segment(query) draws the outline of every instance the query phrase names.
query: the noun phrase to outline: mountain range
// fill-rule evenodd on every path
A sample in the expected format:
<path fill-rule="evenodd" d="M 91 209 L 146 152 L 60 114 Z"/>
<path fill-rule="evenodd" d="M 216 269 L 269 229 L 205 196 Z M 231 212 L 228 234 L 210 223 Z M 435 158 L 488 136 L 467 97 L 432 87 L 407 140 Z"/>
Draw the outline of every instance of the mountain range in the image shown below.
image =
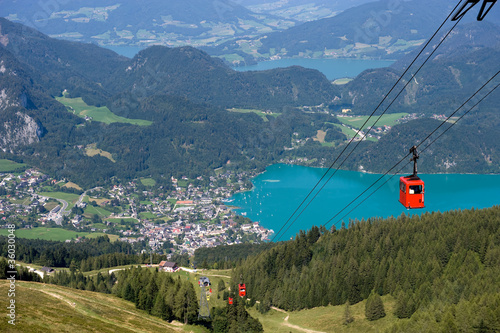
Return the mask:
<path fill-rule="evenodd" d="M 231 69 L 220 60 L 192 47 L 172 48 L 157 46 L 141 51 L 135 58 L 129 59 L 94 45 L 53 39 L 37 31 L 5 19 L 0 19 L 0 81 L 1 156 L 24 161 L 37 166 L 59 178 L 68 178 L 85 187 L 108 181 L 113 176 L 126 179 L 142 176 L 152 176 L 160 182 L 172 175 L 199 176 L 221 166 L 236 169 L 260 169 L 285 157 L 300 157 L 317 158 L 318 162 L 335 158 L 342 148 L 342 136 L 336 117 L 327 113 L 301 112 L 296 107 L 307 105 L 335 109 L 347 107 L 359 114 L 368 114 L 404 69 L 408 61 L 403 59 L 390 68 L 366 71 L 344 86 L 333 85 L 318 71 L 296 67 L 258 72 L 238 72 Z M 478 88 L 495 71 L 499 50 L 497 25 L 485 23 L 461 25 L 407 88 L 389 112 L 418 113 L 428 117 L 434 114 L 448 114 Z M 458 127 L 468 134 L 462 136 L 458 130 L 447 135 L 424 167 L 427 172 L 498 172 L 499 119 L 494 95 L 481 104 L 478 116 L 465 118 Z M 436 125 L 436 120 L 422 119 L 397 126 L 377 143 L 364 142 L 346 165 L 353 170 L 362 167 L 371 171 L 382 171 L 393 159 L 404 155 L 411 146 Z M 95 119 L 78 117 L 71 103 L 63 105 L 56 100 L 64 93 L 65 100 L 73 103 L 81 96 L 85 108 L 122 116 L 108 123 Z M 336 148 L 324 147 L 311 139 L 320 129 L 336 142 Z M 86 149 L 91 145 L 108 154 L 89 156 Z M 308 142 L 302 147 L 291 147 L 297 138 Z M 256 109 L 268 113 L 260 116 L 250 109 Z M 148 120 L 134 125 L 133 119 Z"/>
<path fill-rule="evenodd" d="M 453 9 L 453 4 L 441 1 L 423 0 L 397 1 L 389 0 L 382 0 L 373 2 L 365 3 L 347 9 L 335 16 L 300 24 L 283 31 L 268 33 L 252 38 L 239 38 L 205 49 L 209 54 L 223 57 L 235 64 L 249 64 L 262 60 L 282 58 L 367 58 L 379 58 L 396 60 L 419 47 L 426 39 L 430 37 Z M 496 7 L 485 20 L 495 24 L 500 24 L 499 16 L 494 14 Z M 470 22 L 475 18 L 472 14 L 475 8 L 462 22 Z"/>
<path fill-rule="evenodd" d="M 307 104 L 315 105 L 334 100 L 338 91 L 320 72 L 299 67 L 268 71 L 261 73 L 242 73 L 231 70 L 219 60 L 191 47 L 173 49 L 157 46 L 143 51 L 133 59 L 122 57 L 111 51 L 92 45 L 53 39 L 32 29 L 0 18 L 1 35 L 0 60 L 2 68 L 0 80 L 6 88 L 2 90 L 0 116 L 3 125 L 0 129 L 3 140 L 0 148 L 6 153 L 12 154 L 57 175 L 74 179 L 83 185 L 103 181 L 114 175 L 124 178 L 134 177 L 141 173 L 160 176 L 175 173 L 197 175 L 230 163 L 233 168 L 262 167 L 276 157 L 290 141 L 290 137 L 297 125 L 289 124 L 283 130 L 283 135 L 272 140 L 261 140 L 275 123 L 274 118 L 267 122 L 253 113 L 228 112 L 224 109 L 238 107 L 283 108 Z M 108 125 L 98 121 L 85 122 L 55 100 L 64 90 L 67 98 L 81 97 L 90 106 L 108 106 L 110 110 L 121 116 L 152 120 L 151 126 L 140 126 L 117 122 Z M 100 156 L 87 156 L 83 147 L 94 144 L 114 156 L 113 160 Z M 296 112 L 290 109 L 290 116 L 295 117 Z"/>

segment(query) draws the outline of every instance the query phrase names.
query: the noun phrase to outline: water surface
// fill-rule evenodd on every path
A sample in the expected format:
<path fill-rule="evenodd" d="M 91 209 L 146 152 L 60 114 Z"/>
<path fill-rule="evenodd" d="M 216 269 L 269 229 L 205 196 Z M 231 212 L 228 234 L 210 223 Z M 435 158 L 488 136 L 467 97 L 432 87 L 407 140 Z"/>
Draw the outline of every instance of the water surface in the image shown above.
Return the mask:
<path fill-rule="evenodd" d="M 292 59 L 284 59 L 260 62 L 257 65 L 238 67 L 233 68 L 239 71 L 249 71 L 264 70 L 287 67 L 296 65 L 304 67 L 318 70 L 324 74 L 329 80 L 333 80 L 341 78 L 354 78 L 363 71 L 367 69 L 386 67 L 390 66 L 395 61 L 387 60 L 370 60 L 348 59 L 319 59 L 296 58 Z"/>
<path fill-rule="evenodd" d="M 426 184 L 425 199 L 426 209 L 407 210 L 399 202 L 399 176 L 395 176 L 377 192 L 351 213 L 344 217 L 359 201 L 341 213 L 341 210 L 380 177 L 381 175 L 339 170 L 336 174 L 299 218 L 291 226 L 280 240 L 288 239 L 300 230 L 308 230 L 312 225 L 341 226 L 341 217 L 346 224 L 351 219 L 397 216 L 403 214 L 419 214 L 426 212 L 489 207 L 500 204 L 500 175 L 478 175 L 458 174 L 420 175 Z M 251 191 L 235 194 L 231 204 L 240 207 L 236 212 L 243 214 L 255 221 L 259 221 L 261 225 L 277 232 L 288 219 L 322 176 L 326 169 L 278 164 L 269 167 L 266 172 L 253 179 L 254 189 Z M 367 195 L 383 183 L 380 182 L 367 192 Z"/>

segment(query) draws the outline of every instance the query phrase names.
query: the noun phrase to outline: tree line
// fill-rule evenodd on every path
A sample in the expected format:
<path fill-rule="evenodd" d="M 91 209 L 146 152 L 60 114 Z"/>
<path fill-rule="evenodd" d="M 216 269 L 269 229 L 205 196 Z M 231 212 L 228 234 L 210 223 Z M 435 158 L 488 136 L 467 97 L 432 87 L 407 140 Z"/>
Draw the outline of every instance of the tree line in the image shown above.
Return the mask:
<path fill-rule="evenodd" d="M 87 271 L 122 265 L 150 263 L 151 257 L 149 253 L 137 254 L 129 243 L 117 241 L 112 243 L 107 235 L 94 238 L 85 238 L 77 242 L 64 242 L 35 239 L 16 238 L 16 260 L 28 263 L 51 267 L 70 268 L 76 270 Z M 0 256 L 7 257 L 8 251 L 7 237 L 0 235 Z M 166 259 L 165 255 L 152 254 L 152 258 L 155 263 Z"/>

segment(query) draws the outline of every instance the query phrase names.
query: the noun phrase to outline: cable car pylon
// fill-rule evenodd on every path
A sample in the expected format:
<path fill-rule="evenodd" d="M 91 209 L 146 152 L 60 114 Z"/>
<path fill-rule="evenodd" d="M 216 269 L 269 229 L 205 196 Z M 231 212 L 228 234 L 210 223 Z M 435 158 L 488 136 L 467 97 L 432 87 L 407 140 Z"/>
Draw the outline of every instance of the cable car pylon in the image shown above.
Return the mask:
<path fill-rule="evenodd" d="M 198 282 L 201 289 L 200 295 L 200 299 L 199 308 L 198 318 L 210 318 L 209 299 L 209 295 L 207 295 L 207 287 L 210 288 L 211 283 L 208 277 L 201 277 Z"/>

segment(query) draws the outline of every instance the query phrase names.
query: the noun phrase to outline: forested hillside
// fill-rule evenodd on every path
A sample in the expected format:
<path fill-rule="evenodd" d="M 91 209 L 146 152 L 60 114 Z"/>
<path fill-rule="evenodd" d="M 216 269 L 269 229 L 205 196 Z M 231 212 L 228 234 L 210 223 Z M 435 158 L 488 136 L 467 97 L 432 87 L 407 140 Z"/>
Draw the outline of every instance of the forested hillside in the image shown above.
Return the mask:
<path fill-rule="evenodd" d="M 288 310 L 296 310 L 320 306 L 344 304 L 348 300 L 352 305 L 366 298 L 374 291 L 380 295 L 391 294 L 397 298 L 395 313 L 399 318 L 412 318 L 395 326 L 394 331 L 414 332 L 426 327 L 425 331 L 439 331 L 449 327 L 454 327 L 469 331 L 481 326 L 486 330 L 495 330 L 500 324 L 498 315 L 500 294 L 500 206 L 489 209 L 426 214 L 411 217 L 403 216 L 386 220 L 374 219 L 350 223 L 348 228 L 342 227 L 331 232 L 314 227 L 308 232 L 300 232 L 293 241 L 285 242 L 239 264 L 233 272 L 233 281 L 240 281 L 240 274 L 246 283 L 248 297 Z"/>
<path fill-rule="evenodd" d="M 272 70 L 255 72 L 238 72 L 231 69 L 220 60 L 209 56 L 204 52 L 191 47 L 183 47 L 172 49 L 166 47 L 156 46 L 140 52 L 129 64 L 124 66 L 116 73 L 103 83 L 107 90 L 117 93 L 123 91 L 142 97 L 157 94 L 165 94 L 185 97 L 195 102 L 202 103 L 208 103 L 228 108 L 233 107 L 256 108 L 271 108 L 278 109 L 286 105 L 296 106 L 305 105 L 317 105 L 323 102 L 332 102 L 339 93 L 338 89 L 329 82 L 324 75 L 317 71 L 300 67 L 281 68 Z"/>
<path fill-rule="evenodd" d="M 35 264 L 42 266 L 55 267 L 72 267 L 79 270 L 83 261 L 85 267 L 89 267 L 92 269 L 81 269 L 84 271 L 101 268 L 133 263 L 141 263 L 148 260 L 150 256 L 144 256 L 141 261 L 136 258 L 131 262 L 126 262 L 114 265 L 113 263 L 101 265 L 97 264 L 98 267 L 93 267 L 95 258 L 103 259 L 102 255 L 113 255 L 106 258 L 115 261 L 119 258 L 122 260 L 128 260 L 127 256 L 133 257 L 136 254 L 131 245 L 124 242 L 117 242 L 111 243 L 108 237 L 104 236 L 93 239 L 85 239 L 77 243 L 66 243 L 62 242 L 19 238 L 16 242 L 16 259 L 23 262 Z M 0 235 L 0 257 L 8 257 L 8 238 Z M 87 262 L 91 257 L 93 262 Z"/>
<path fill-rule="evenodd" d="M 212 248 L 199 248 L 195 250 L 194 259 L 197 263 L 197 267 L 203 268 L 207 268 L 228 269 L 250 256 L 271 248 L 275 246 L 275 243 L 270 242 L 268 243 L 257 244 L 247 243 L 223 246 L 219 246 Z"/>
<path fill-rule="evenodd" d="M 486 108 L 480 108 L 469 117 L 464 119 L 427 148 L 438 135 L 451 124 L 446 124 L 427 141 L 420 146 L 419 172 L 428 173 L 500 173 L 500 165 L 492 161 L 500 161 L 500 153 L 497 146 L 500 139 L 500 131 L 498 127 L 500 117 L 494 113 L 489 113 Z M 371 171 L 382 173 L 386 172 L 406 155 L 412 145 L 422 143 L 420 142 L 443 122 L 433 119 L 421 119 L 394 126 L 390 133 L 383 137 L 376 143 L 362 143 L 346 163 L 347 168 L 353 169 L 368 165 Z M 403 162 L 391 172 L 394 173 L 404 167 L 408 160 Z M 411 172 L 413 164 L 409 164 L 403 172 Z M 495 103 L 491 99 L 489 103 Z"/>

